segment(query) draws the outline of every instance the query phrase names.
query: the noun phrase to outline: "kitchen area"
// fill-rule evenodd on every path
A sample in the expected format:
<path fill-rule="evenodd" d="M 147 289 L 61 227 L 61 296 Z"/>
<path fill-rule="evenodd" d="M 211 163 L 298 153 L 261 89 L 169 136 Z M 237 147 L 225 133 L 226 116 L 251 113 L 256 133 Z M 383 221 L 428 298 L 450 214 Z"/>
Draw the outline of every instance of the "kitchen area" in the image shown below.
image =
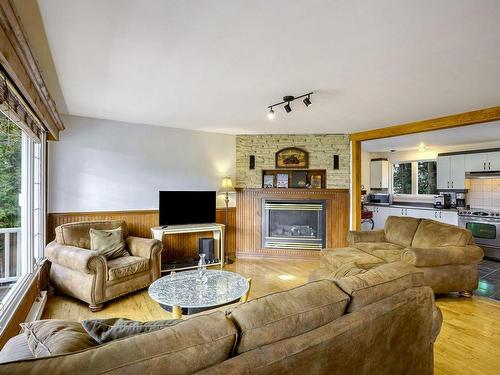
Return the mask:
<path fill-rule="evenodd" d="M 496 122 L 467 127 L 416 134 L 364 142 L 362 146 L 362 230 L 382 230 L 388 216 L 404 216 L 431 219 L 469 229 L 473 233 L 476 243 L 484 249 L 486 259 L 500 262 L 500 123 Z"/>

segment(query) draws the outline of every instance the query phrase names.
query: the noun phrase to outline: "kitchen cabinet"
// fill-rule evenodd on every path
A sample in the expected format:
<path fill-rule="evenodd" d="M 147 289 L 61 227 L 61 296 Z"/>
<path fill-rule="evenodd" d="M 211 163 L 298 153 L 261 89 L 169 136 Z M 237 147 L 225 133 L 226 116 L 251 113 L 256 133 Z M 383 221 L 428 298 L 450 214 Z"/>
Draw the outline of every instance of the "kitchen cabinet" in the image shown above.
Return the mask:
<path fill-rule="evenodd" d="M 455 189 L 465 189 L 465 155 L 451 155 L 449 156 L 437 156 L 437 186 L 438 190 Z"/>
<path fill-rule="evenodd" d="M 481 153 L 465 154 L 465 172 L 473 172 L 492 171 L 496 171 L 500 170 L 500 152 L 490 152 L 486 153 Z"/>
<path fill-rule="evenodd" d="M 370 189 L 387 189 L 389 186 L 389 164 L 387 160 L 375 160 L 370 162 Z"/>
<path fill-rule="evenodd" d="M 395 210 L 388 206 L 371 206 L 367 205 L 366 207 L 371 211 L 373 211 L 374 230 L 384 229 L 385 223 L 388 216 L 394 215 L 396 214 L 392 212 Z"/>
<path fill-rule="evenodd" d="M 424 209 L 412 207 L 405 208 L 388 206 L 375 206 L 367 205 L 366 207 L 373 212 L 374 230 L 382 229 L 384 228 L 386 219 L 390 216 L 403 216 L 414 217 L 424 219 L 430 219 L 453 225 L 458 225 L 458 215 L 457 211 L 445 210 Z"/>

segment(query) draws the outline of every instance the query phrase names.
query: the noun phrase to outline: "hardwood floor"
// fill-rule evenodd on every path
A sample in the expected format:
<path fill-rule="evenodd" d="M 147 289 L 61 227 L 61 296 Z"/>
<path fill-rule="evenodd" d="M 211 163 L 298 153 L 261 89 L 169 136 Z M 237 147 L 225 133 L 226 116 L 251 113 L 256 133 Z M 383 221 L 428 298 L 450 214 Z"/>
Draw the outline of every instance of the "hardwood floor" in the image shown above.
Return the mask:
<path fill-rule="evenodd" d="M 483 297 L 474 297 L 470 299 L 460 298 L 456 295 L 436 296 L 437 305 L 442 309 L 444 319 L 442 329 L 435 345 L 435 375 L 477 374 L 479 375 L 498 374 L 500 367 L 500 302 Z M 78 320 L 93 318 L 124 317 L 139 320 L 169 319 L 171 314 L 163 310 L 148 297 L 147 289 L 109 303 L 104 310 L 96 313 L 89 312 L 86 304 L 65 296 L 53 296 L 49 298 L 43 315 L 44 319 L 52 318 Z M 320 264 L 317 260 L 238 259 L 235 263 L 225 266 L 225 270 L 237 272 L 252 279 L 251 299 L 269 293 L 291 288 L 305 283 L 310 272 Z"/>

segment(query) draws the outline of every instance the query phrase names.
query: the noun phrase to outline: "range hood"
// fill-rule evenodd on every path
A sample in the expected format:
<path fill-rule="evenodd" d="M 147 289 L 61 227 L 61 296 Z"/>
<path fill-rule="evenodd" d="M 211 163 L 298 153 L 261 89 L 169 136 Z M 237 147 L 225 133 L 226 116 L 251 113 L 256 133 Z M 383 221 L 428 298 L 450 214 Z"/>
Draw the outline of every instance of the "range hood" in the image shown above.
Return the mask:
<path fill-rule="evenodd" d="M 466 172 L 465 175 L 466 178 L 472 179 L 477 178 L 475 179 L 494 178 L 500 178 L 500 171 L 480 171 L 476 172 Z"/>

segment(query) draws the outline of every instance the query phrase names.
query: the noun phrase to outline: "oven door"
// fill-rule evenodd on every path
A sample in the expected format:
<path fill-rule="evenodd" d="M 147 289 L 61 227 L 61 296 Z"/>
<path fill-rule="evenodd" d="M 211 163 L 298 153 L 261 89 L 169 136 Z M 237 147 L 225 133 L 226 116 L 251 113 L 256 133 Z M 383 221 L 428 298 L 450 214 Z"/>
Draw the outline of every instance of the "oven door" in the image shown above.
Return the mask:
<path fill-rule="evenodd" d="M 476 244 L 481 245 L 487 245 L 493 247 L 500 247 L 500 221 L 495 219 L 481 218 L 459 217 L 459 226 L 470 230 L 474 237 Z"/>

